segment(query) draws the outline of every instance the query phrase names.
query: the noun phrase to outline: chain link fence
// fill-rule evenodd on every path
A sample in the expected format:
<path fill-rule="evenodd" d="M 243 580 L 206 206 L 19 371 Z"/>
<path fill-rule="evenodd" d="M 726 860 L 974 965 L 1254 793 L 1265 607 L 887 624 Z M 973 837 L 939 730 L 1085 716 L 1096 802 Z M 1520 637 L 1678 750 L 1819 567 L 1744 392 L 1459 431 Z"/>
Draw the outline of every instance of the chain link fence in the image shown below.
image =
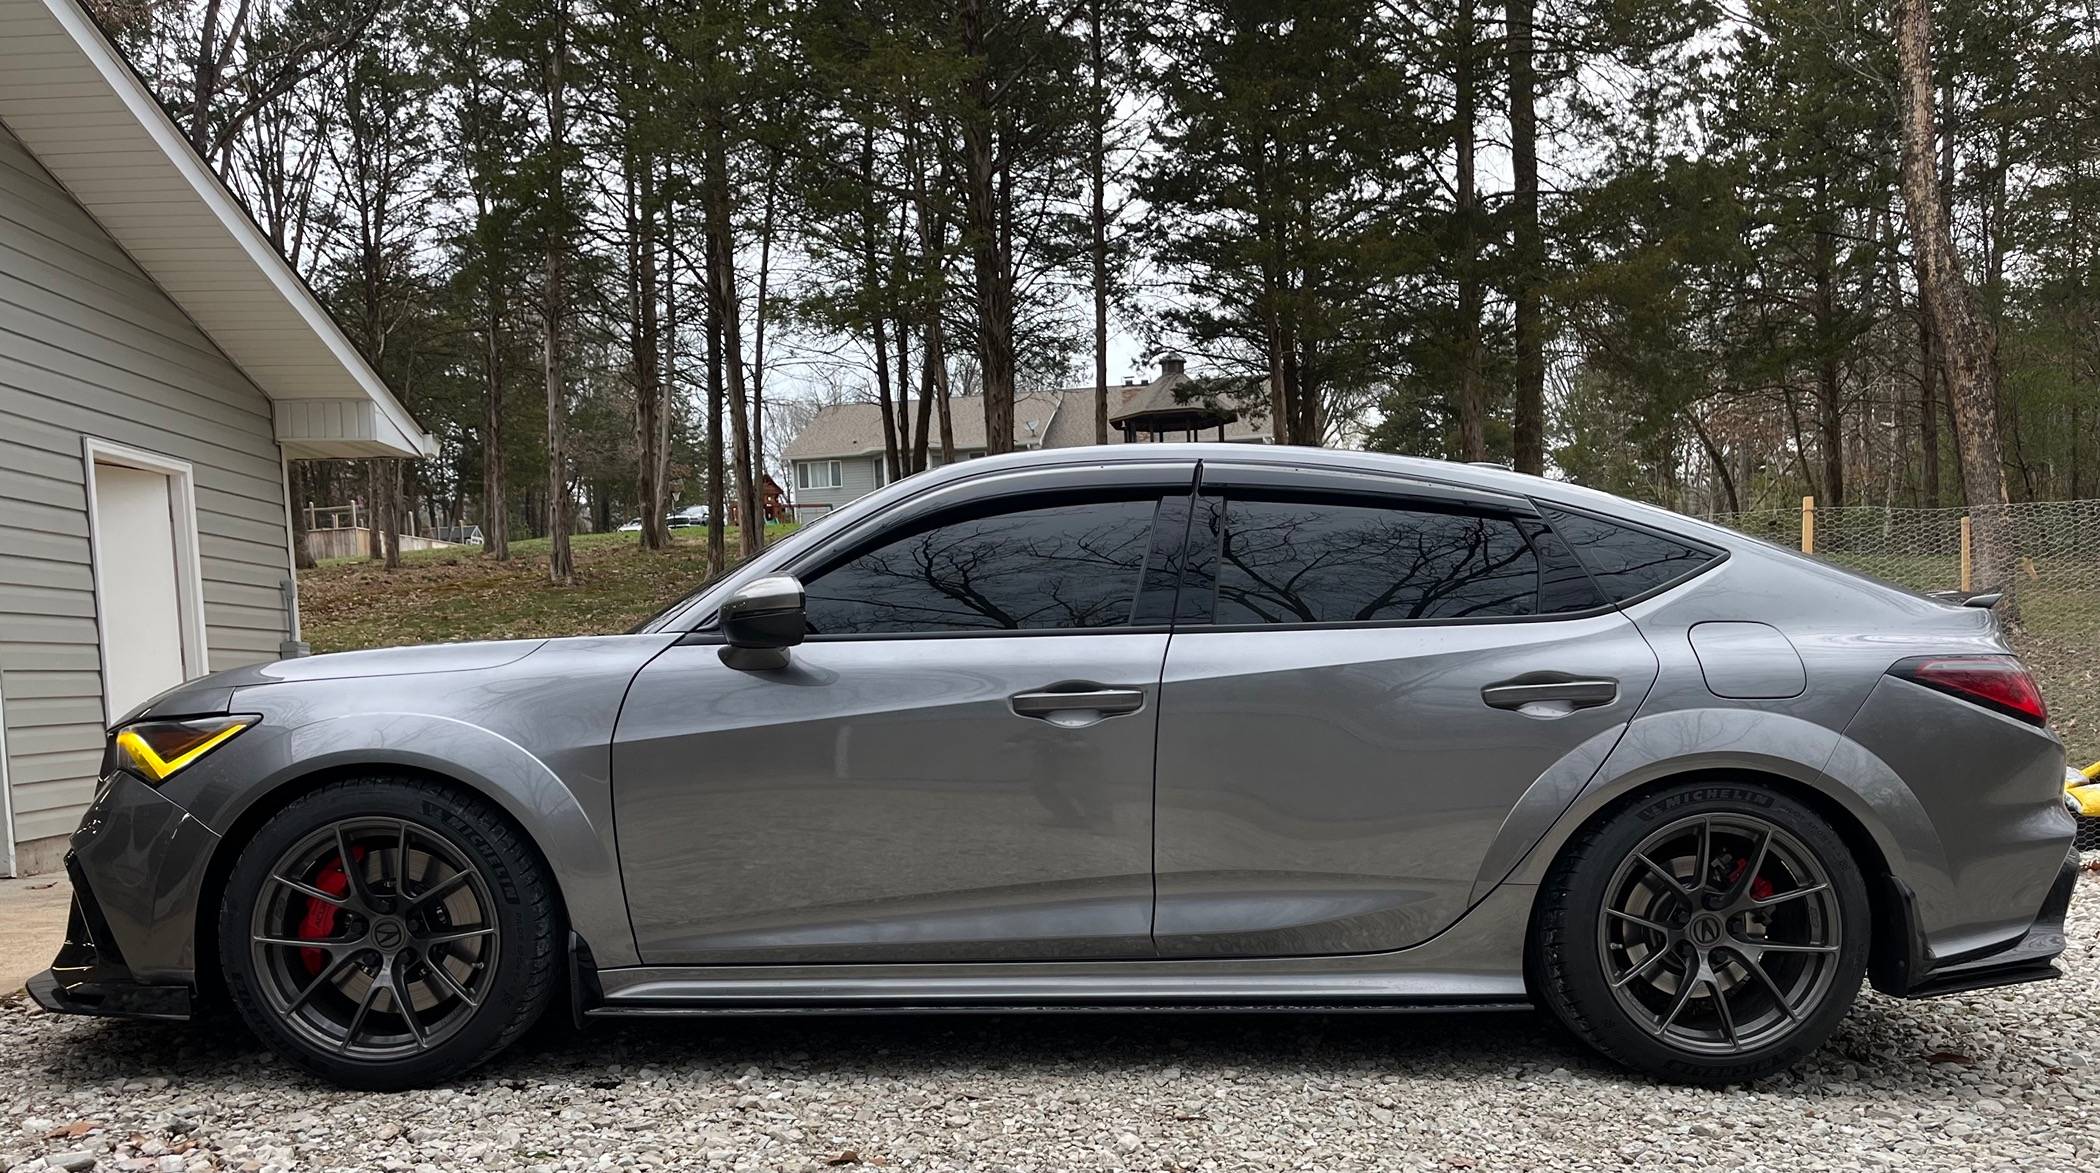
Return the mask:
<path fill-rule="evenodd" d="M 2019 503 L 1982 509 L 1903 509 L 1861 506 L 1818 508 L 1809 500 L 1799 509 L 1712 514 L 1710 520 L 1781 545 L 1805 550 L 1842 566 L 1920 591 L 2009 589 L 2015 605 L 2002 611 L 2012 643 L 2038 680 L 2073 764 L 2082 766 L 2100 757 L 2100 500 Z M 2003 526 L 2014 551 L 2010 582 L 1987 582 L 1974 557 L 1978 533 L 1994 522 Z"/>

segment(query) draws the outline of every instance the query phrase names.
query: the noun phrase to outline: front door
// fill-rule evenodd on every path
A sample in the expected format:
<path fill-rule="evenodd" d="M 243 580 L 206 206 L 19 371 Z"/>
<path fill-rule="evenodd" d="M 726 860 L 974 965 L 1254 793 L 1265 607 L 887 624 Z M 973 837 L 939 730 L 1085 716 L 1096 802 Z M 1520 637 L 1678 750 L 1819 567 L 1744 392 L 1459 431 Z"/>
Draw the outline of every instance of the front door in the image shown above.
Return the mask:
<path fill-rule="evenodd" d="M 1123 958 L 1151 957 L 1153 753 L 1173 578 L 1146 571 L 1165 555 L 1153 549 L 1161 513 L 1185 520 L 1189 472 L 1178 483 L 1044 492 L 923 510 L 841 550 L 812 550 L 811 563 L 778 568 L 803 577 L 812 633 L 783 670 L 745 672 L 723 665 L 716 646 L 689 642 L 667 650 L 636 677 L 618 723 L 613 764 L 621 861 L 638 948 L 647 964 Z M 1164 601 L 1146 583 L 1165 581 Z"/>
<path fill-rule="evenodd" d="M 1164 676 L 1158 764 L 1157 945 L 1164 956 L 1310 955 L 1386 951 L 1425 941 L 1463 913 L 1490 843 L 1523 792 L 1552 765 L 1596 738 L 1606 751 L 1654 681 L 1657 660 L 1631 622 L 1601 602 L 1570 553 L 1523 503 L 1373 491 L 1361 477 L 1330 491 L 1234 483 L 1231 470 L 1206 467 L 1183 595 L 1198 594 L 1206 620 L 1177 627 Z"/>

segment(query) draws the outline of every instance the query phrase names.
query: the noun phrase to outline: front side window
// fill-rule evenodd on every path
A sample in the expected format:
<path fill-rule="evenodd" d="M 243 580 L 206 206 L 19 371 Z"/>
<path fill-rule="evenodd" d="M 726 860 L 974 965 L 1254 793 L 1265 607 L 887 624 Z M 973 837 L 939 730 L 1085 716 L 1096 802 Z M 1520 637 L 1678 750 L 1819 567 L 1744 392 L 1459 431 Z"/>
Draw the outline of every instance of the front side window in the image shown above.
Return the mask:
<path fill-rule="evenodd" d="M 1542 562 L 1516 521 L 1502 516 L 1412 508 L 1360 500 L 1235 497 L 1226 502 L 1223 539 L 1217 560 L 1214 623 L 1228 625 L 1440 620 L 1538 615 Z"/>
<path fill-rule="evenodd" d="M 805 583 L 807 616 L 812 634 L 828 635 L 1107 628 L 1128 625 L 1139 592 L 1159 500 L 1157 495 L 1121 499 L 1080 498 L 1023 510 L 997 506 L 940 516 L 882 536 L 875 544 L 811 576 Z"/>

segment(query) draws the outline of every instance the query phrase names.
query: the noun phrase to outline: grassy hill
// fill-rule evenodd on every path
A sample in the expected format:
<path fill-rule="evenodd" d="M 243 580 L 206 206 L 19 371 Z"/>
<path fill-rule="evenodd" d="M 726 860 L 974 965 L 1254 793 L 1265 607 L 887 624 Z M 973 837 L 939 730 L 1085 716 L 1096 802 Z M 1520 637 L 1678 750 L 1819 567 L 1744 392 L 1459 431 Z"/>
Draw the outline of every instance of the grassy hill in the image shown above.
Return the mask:
<path fill-rule="evenodd" d="M 401 568 L 389 573 L 379 563 L 358 559 L 334 560 L 299 575 L 302 631 L 317 653 L 416 643 L 619 632 L 698 586 L 707 578 L 705 531 L 683 531 L 666 551 L 644 552 L 633 533 L 582 534 L 573 538 L 576 584 L 562 589 L 547 582 L 547 540 L 513 541 L 511 561 L 503 563 L 484 558 L 476 548 L 405 553 Z M 727 540 L 733 558 L 740 539 L 732 529 Z M 791 527 L 775 526 L 768 536 L 784 535 Z"/>

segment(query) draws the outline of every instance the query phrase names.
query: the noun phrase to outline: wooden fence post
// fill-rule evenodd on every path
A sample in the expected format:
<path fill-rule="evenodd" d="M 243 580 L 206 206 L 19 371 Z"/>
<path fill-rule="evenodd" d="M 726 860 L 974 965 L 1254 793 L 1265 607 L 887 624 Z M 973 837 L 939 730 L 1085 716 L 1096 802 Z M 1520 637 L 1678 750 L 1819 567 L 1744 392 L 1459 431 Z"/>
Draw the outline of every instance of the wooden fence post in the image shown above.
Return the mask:
<path fill-rule="evenodd" d="M 1801 498 L 1801 550 L 1805 553 L 1813 554 L 1815 547 L 1815 499 L 1811 494 Z"/>
<path fill-rule="evenodd" d="M 1965 592 L 1972 590 L 1973 557 L 1971 516 L 1964 514 L 1959 521 L 1959 589 Z"/>

